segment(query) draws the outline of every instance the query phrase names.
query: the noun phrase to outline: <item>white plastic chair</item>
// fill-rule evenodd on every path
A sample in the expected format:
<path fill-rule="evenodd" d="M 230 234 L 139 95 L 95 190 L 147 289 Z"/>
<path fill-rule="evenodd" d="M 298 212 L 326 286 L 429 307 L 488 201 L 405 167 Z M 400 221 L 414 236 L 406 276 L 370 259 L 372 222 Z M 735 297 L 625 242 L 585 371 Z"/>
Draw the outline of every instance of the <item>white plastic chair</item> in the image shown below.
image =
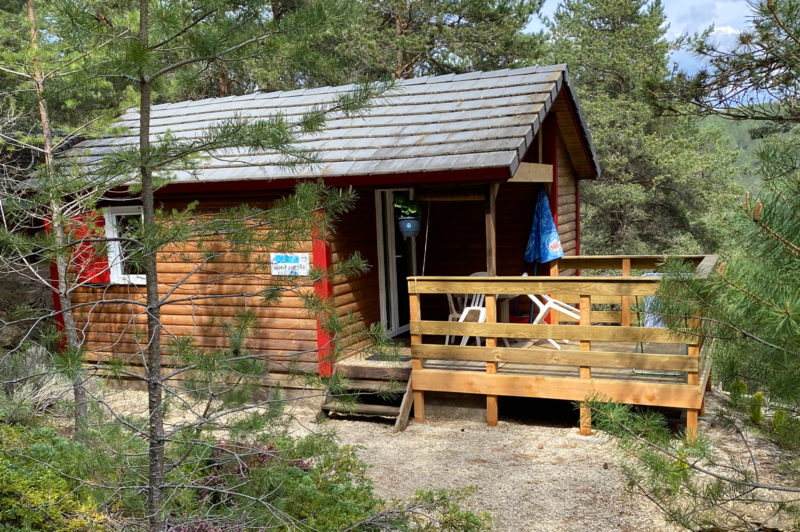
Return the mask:
<path fill-rule="evenodd" d="M 485 294 L 473 294 L 470 298 L 468 294 L 465 294 L 464 299 L 466 305 L 458 318 L 458 322 L 462 322 L 467 321 L 471 322 L 482 323 L 486 321 Z M 465 346 L 468 342 L 470 337 L 463 336 L 460 345 Z M 487 272 L 477 272 L 470 275 L 473 276 L 488 276 Z M 503 338 L 506 347 L 511 347 L 507 338 Z M 476 343 L 479 347 L 481 344 L 480 337 L 476 337 Z M 446 345 L 449 341 L 449 335 L 446 339 Z"/>
<path fill-rule="evenodd" d="M 552 310 L 562 313 L 578 321 L 580 320 L 580 310 L 548 295 L 544 294 L 537 296 L 532 294 L 528 294 L 529 299 L 537 308 L 537 314 L 531 323 L 536 324 L 540 323 L 548 313 Z M 561 349 L 557 342 L 548 338 L 547 341 L 551 343 L 556 349 Z M 527 277 L 527 271 L 521 275 Z M 567 343 L 568 339 L 563 341 Z"/>
<path fill-rule="evenodd" d="M 458 319 L 458 323 L 467 321 L 481 323 L 486 321 L 485 294 L 474 294 L 470 297 L 467 293 L 464 297 L 465 305 Z M 487 276 L 488 272 L 475 272 L 469 276 Z M 460 344 L 462 346 L 466 345 L 470 337 L 464 335 Z M 476 337 L 476 345 L 481 346 L 480 337 Z M 477 319 L 466 319 L 477 314 Z"/>
<path fill-rule="evenodd" d="M 459 321 L 463 312 L 463 306 L 465 299 L 460 296 L 454 298 L 452 294 L 446 294 L 448 300 L 449 312 L 448 321 L 450 322 Z M 450 335 L 447 335 L 445 341 L 445 345 L 449 345 Z"/>

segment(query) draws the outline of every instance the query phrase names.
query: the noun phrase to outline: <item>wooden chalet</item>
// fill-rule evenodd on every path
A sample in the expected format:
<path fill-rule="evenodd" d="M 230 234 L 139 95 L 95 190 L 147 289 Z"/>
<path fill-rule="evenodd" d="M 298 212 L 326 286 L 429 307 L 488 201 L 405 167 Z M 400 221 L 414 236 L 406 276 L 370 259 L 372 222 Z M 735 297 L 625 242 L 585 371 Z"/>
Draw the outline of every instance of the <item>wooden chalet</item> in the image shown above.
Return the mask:
<path fill-rule="evenodd" d="M 637 299 L 653 293 L 659 279 L 631 277 L 631 269 L 655 269 L 655 258 L 620 257 L 582 258 L 580 252 L 579 182 L 599 175 L 591 139 L 564 65 L 411 79 L 398 82 L 398 89 L 357 118 L 333 117 L 324 132 L 302 138 L 300 146 L 318 151 L 318 164 L 287 170 L 276 154 L 234 150 L 213 154 L 197 169 L 180 173 L 155 196 L 165 210 L 195 201 L 204 212 L 242 203 L 265 205 L 290 191 L 300 179 L 322 179 L 330 186 L 353 186 L 360 197 L 354 209 L 343 217 L 329 242 L 315 239 L 300 243 L 295 252 L 310 264 L 325 267 L 358 250 L 373 267 L 364 275 L 318 283 L 317 292 L 332 299 L 337 312 L 358 321 L 339 339 L 350 354 L 366 342 L 358 332 L 380 321 L 392 336 L 410 338 L 412 362 L 385 374 L 410 377 L 418 422 L 424 419 L 424 393 L 441 391 L 487 395 L 488 423 L 497 422 L 497 395 L 583 400 L 594 390 L 624 402 L 687 408 L 690 429 L 701 406 L 707 371 L 700 361 L 698 344 L 657 329 L 636 328 Z M 202 267 L 200 254 L 186 250 L 159 253 L 159 277 L 165 288 L 187 276 L 180 294 L 211 294 L 231 296 L 192 305 L 165 305 L 162 310 L 165 335 L 193 335 L 198 346 L 211 348 L 221 345 L 224 334 L 218 321 L 241 309 L 243 296 L 269 284 L 277 270 L 239 276 L 255 258 L 229 257 Z M 82 316 L 92 321 L 85 330 L 90 360 L 114 358 L 141 365 L 141 334 L 146 320 L 141 310 L 114 301 L 143 297 L 142 279 L 124 269 L 119 252 L 109 245 L 109 259 L 72 295 L 76 302 L 93 303 Z M 211 125 L 236 116 L 265 119 L 279 112 L 291 120 L 353 88 L 348 86 L 249 95 L 160 105 L 153 108 L 151 134 L 193 139 Z M 247 299 L 247 308 L 258 315 L 257 328 L 244 346 L 279 361 L 292 360 L 303 370 L 329 374 L 328 352 L 331 340 L 290 292 L 276 305 L 267 305 L 258 298 Z M 537 192 L 544 186 L 566 257 L 533 277 L 520 278 Z M 513 295 L 550 294 L 580 306 L 581 317 L 578 325 L 561 325 L 555 313 L 548 324 L 502 323 Z M 138 134 L 138 114 L 128 112 L 118 124 L 129 128 L 125 135 L 84 141 L 72 151 L 88 164 L 114 149 L 135 144 Z M 446 294 L 486 294 L 486 323 L 449 322 Z M 416 199 L 422 208 L 420 235 L 405 240 L 398 231 L 392 200 L 399 194 Z M 113 237 L 114 228 L 139 212 L 131 202 L 105 208 L 105 230 Z M 633 352 L 635 344 L 666 342 L 689 345 L 688 354 L 646 354 Z M 339 368 L 354 380 L 369 377 L 368 366 L 356 355 Z M 445 335 L 479 335 L 487 340 L 480 346 L 442 345 Z M 576 277 L 577 269 L 619 269 L 619 277 Z M 571 341 L 560 351 L 533 342 L 537 337 Z M 593 304 L 616 305 L 613 311 L 592 310 Z M 512 347 L 497 347 L 497 338 L 510 338 Z M 693 257 L 699 266 L 709 267 L 702 257 Z M 488 272 L 488 277 L 469 277 L 475 272 Z M 651 370 L 676 372 L 657 376 Z"/>

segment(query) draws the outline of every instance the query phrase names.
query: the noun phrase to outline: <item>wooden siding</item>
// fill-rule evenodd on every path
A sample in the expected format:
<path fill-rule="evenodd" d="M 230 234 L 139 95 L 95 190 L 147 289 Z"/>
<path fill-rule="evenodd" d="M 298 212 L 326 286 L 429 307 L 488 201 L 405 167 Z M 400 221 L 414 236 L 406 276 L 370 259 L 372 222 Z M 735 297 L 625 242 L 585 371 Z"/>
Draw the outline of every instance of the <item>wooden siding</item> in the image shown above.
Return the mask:
<path fill-rule="evenodd" d="M 577 118 L 569 102 L 569 96 L 563 88 L 554 102 L 552 112 L 557 118 L 562 137 L 559 146 L 564 146 L 575 169 L 575 175 L 580 179 L 595 178 L 595 172 L 584 140 L 578 126 Z"/>
<path fill-rule="evenodd" d="M 576 251 L 577 220 L 576 222 L 577 206 L 576 188 L 577 176 L 562 136 L 560 136 L 558 147 L 558 184 L 558 230 L 565 256 L 574 256 Z"/>
<path fill-rule="evenodd" d="M 362 333 L 372 324 L 380 321 L 380 292 L 376 221 L 376 210 L 373 189 L 359 189 L 359 198 L 354 209 L 344 215 L 336 225 L 336 232 L 331 241 L 332 260 L 334 264 L 358 251 L 367 262 L 369 270 L 360 275 L 346 277 L 340 276 L 333 280 L 334 303 L 340 317 L 350 316 L 355 322 L 346 328 L 342 340 L 342 346 L 349 349 L 357 348 L 368 342 Z"/>
<path fill-rule="evenodd" d="M 172 363 L 168 347 L 175 336 L 192 336 L 198 347 L 209 349 L 225 347 L 227 343 L 226 324 L 245 308 L 256 316 L 253 330 L 243 346 L 257 354 L 276 355 L 281 359 L 300 350 L 308 352 L 292 359 L 303 362 L 316 362 L 316 321 L 305 309 L 299 294 L 314 287 L 303 287 L 294 292 L 286 292 L 278 303 L 267 306 L 256 293 L 274 283 L 269 271 L 269 250 L 265 249 L 248 255 L 228 251 L 208 264 L 202 264 L 205 256 L 194 243 L 166 248 L 157 255 L 160 294 L 163 298 L 177 283 L 181 283 L 168 299 L 175 302 L 161 307 L 163 327 L 162 342 L 165 346 L 166 364 Z M 141 353 L 146 343 L 146 316 L 144 310 L 144 287 L 131 285 L 82 286 L 72 294 L 73 303 L 82 305 L 76 312 L 79 326 L 84 332 L 90 360 L 103 360 L 111 357 L 141 365 Z M 239 204 L 239 196 L 218 195 L 212 199 L 200 199 L 198 213 L 207 214 Z M 164 196 L 157 199 L 163 209 L 182 208 L 187 202 L 185 198 Z M 261 195 L 249 196 L 252 205 L 264 207 L 277 196 Z M 311 252 L 311 240 L 297 243 L 296 252 Z M 220 250 L 230 250 L 223 242 L 205 242 L 205 246 Z M 121 303 L 120 300 L 130 300 L 136 303 Z"/>

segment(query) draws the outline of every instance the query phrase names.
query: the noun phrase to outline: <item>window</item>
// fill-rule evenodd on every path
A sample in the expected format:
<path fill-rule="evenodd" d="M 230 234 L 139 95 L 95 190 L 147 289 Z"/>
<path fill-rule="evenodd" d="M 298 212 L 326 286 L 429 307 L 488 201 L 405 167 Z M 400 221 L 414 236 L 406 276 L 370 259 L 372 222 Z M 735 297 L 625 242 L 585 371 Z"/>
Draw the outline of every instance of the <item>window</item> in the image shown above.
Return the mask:
<path fill-rule="evenodd" d="M 106 236 L 109 240 L 108 245 L 108 255 L 110 271 L 110 280 L 112 284 L 146 284 L 143 267 L 136 256 L 137 247 L 135 242 L 123 240 L 131 237 L 141 226 L 143 219 L 141 206 L 127 206 L 107 208 L 104 215 L 105 220 Z"/>

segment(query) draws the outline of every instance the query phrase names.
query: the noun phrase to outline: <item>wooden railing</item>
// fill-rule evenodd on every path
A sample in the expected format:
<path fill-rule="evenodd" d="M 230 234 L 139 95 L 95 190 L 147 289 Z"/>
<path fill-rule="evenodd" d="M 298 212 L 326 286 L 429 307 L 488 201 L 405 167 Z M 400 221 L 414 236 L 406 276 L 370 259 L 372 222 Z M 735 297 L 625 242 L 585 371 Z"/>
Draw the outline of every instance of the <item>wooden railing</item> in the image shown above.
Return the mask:
<path fill-rule="evenodd" d="M 687 409 L 687 434 L 694 434 L 709 378 L 710 365 L 704 356 L 702 338 L 691 333 L 635 326 L 631 317 L 641 310 L 642 298 L 656 294 L 659 278 L 632 276 L 631 270 L 656 268 L 661 257 L 568 257 L 551 269 L 551 274 L 570 269 L 619 269 L 623 275 L 539 277 L 408 277 L 411 318 L 412 385 L 416 421 L 424 422 L 424 392 L 449 392 L 479 394 L 487 396 L 487 424 L 496 425 L 498 418 L 497 396 L 515 396 L 581 401 L 580 432 L 589 434 L 590 416 L 584 401 L 591 395 L 599 394 L 621 403 L 683 408 Z M 551 324 L 498 323 L 498 299 L 521 294 L 547 294 L 560 300 L 579 304 L 580 319 L 577 324 L 565 325 L 558 322 L 565 317 L 551 312 Z M 453 322 L 428 319 L 420 298 L 445 294 L 484 294 L 486 298 L 486 322 Z M 498 339 L 558 339 L 576 343 L 559 350 L 526 343 L 523 347 L 498 347 Z M 697 265 L 694 276 L 707 276 L 716 263 L 716 256 L 695 256 L 684 258 Z M 481 346 L 443 345 L 443 337 L 478 337 L 485 340 Z M 645 353 L 637 346 L 656 343 L 668 352 Z M 615 306 L 614 310 L 591 310 L 597 304 Z M 475 361 L 486 363 L 483 370 L 475 367 Z M 579 350 L 567 350 L 575 344 Z"/>

